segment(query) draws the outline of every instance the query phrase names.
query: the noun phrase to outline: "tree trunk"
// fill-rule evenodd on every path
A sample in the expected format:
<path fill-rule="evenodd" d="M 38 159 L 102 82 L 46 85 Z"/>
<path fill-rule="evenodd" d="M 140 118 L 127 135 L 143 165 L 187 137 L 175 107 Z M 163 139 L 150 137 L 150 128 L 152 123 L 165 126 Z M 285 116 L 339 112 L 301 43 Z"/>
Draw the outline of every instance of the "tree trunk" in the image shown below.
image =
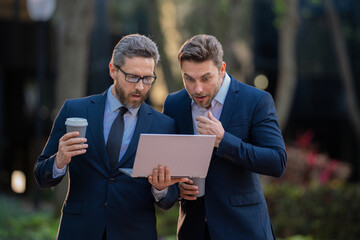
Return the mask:
<path fill-rule="evenodd" d="M 228 28 L 220 35 L 224 35 L 224 59 L 227 64 L 228 71 L 240 81 L 250 84 L 250 79 L 252 79 L 254 74 L 254 65 L 253 50 L 251 46 L 252 38 L 251 40 L 252 35 L 250 31 L 251 31 L 253 7 L 253 2 L 248 0 L 231 0 L 229 7 L 229 17 Z M 240 66 L 236 67 L 238 63 Z"/>
<path fill-rule="evenodd" d="M 63 104 L 64 100 L 68 98 L 83 97 L 86 93 L 89 49 L 90 43 L 90 33 L 93 25 L 94 5 L 94 0 L 79 0 L 75 1 L 69 0 L 63 0 L 58 2 L 58 10 L 59 16 L 57 24 L 58 44 L 59 53 L 58 51 L 58 75 L 56 87 L 56 104 L 58 108 Z"/>
<path fill-rule="evenodd" d="M 299 0 L 294 0 L 288 1 L 286 0 L 282 2 L 285 6 L 284 18 L 282 19 L 281 26 L 279 30 L 279 75 L 277 85 L 276 95 L 275 97 L 279 123 L 282 130 L 284 130 L 288 120 L 294 97 L 297 82 L 296 49 L 296 38 L 298 30 L 298 24 L 299 20 L 298 11 Z"/>
<path fill-rule="evenodd" d="M 351 69 L 350 62 L 343 33 L 341 29 L 341 24 L 337 13 L 332 0 L 324 0 L 324 6 L 325 10 L 328 17 L 331 32 L 333 36 L 333 42 L 335 50 L 336 58 L 338 62 L 340 77 L 344 85 L 347 106 L 350 119 L 355 131 L 354 130 L 358 144 L 358 155 L 360 155 L 360 116 L 355 89 L 354 80 Z M 360 165 L 359 167 L 358 176 L 360 176 Z"/>
<path fill-rule="evenodd" d="M 59 109 L 66 99 L 71 98 L 83 97 L 86 93 L 89 49 L 90 41 L 90 33 L 93 25 L 94 5 L 94 0 L 79 0 L 75 1 L 69 0 L 58 1 L 58 18 L 56 24 L 57 30 L 58 52 L 58 63 L 56 89 L 56 108 Z M 58 209 L 60 207 L 66 195 L 68 180 L 66 175 L 63 180 L 55 189 L 55 201 Z"/>
<path fill-rule="evenodd" d="M 158 0 L 147 0 L 148 12 L 149 16 L 150 28 L 150 32 L 153 34 L 154 38 L 153 40 L 155 41 L 158 47 L 161 58 L 161 64 L 164 75 L 164 79 L 167 85 L 169 92 L 172 92 L 178 90 L 178 88 L 175 80 L 172 73 L 171 68 L 171 64 L 168 58 L 168 56 L 165 50 L 165 40 L 163 32 L 162 32 L 159 20 L 159 15 L 160 13 Z"/>

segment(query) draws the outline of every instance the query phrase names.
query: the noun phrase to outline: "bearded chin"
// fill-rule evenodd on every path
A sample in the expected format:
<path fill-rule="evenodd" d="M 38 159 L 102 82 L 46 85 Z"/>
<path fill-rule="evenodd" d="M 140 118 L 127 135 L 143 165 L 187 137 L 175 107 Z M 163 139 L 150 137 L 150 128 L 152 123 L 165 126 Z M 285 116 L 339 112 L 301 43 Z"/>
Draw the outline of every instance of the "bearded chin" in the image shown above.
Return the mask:
<path fill-rule="evenodd" d="M 149 91 L 144 95 L 140 93 L 136 92 L 135 94 L 140 94 L 141 96 L 141 100 L 138 102 L 130 102 L 129 99 L 131 97 L 127 97 L 124 91 L 120 86 L 116 86 L 115 89 L 115 91 L 119 100 L 120 100 L 121 104 L 123 104 L 125 107 L 133 109 L 136 108 L 140 107 L 141 105 L 145 100 L 148 96 L 150 92 Z M 130 93 L 133 94 L 135 93 Z"/>

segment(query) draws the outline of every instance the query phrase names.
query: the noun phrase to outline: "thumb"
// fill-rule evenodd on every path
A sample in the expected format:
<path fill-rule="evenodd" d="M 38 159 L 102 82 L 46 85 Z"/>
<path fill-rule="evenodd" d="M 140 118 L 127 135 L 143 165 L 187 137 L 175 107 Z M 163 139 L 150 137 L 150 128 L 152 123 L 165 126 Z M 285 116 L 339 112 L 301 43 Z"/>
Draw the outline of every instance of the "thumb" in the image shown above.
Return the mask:
<path fill-rule="evenodd" d="M 188 180 L 188 178 L 172 178 L 172 182 L 174 183 L 187 182 Z"/>
<path fill-rule="evenodd" d="M 149 183 L 152 184 L 153 184 L 153 180 L 152 176 L 149 176 L 148 179 Z"/>
<path fill-rule="evenodd" d="M 211 111 L 209 111 L 208 114 L 209 119 L 213 121 L 218 121 L 213 115 Z"/>

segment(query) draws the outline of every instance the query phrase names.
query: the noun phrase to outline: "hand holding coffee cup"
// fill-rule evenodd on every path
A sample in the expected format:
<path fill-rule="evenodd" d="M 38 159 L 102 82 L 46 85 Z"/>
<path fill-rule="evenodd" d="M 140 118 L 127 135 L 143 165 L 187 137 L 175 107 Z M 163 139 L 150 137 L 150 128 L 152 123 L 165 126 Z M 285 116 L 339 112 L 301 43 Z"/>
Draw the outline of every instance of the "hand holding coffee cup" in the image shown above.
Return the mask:
<path fill-rule="evenodd" d="M 199 197 L 200 197 L 204 196 L 205 192 L 205 178 L 190 178 L 188 182 L 183 183 L 179 183 L 180 196 L 184 199 L 187 200 L 195 200 Z"/>
<path fill-rule="evenodd" d="M 75 156 L 80 155 L 85 153 L 88 146 L 86 137 L 85 139 L 86 128 L 88 124 L 86 119 L 72 118 L 68 118 L 65 123 L 67 129 L 67 133 L 62 136 L 59 141 L 59 145 L 58 150 L 56 157 L 56 164 L 59 169 L 61 169 L 71 162 L 71 158 Z"/>
<path fill-rule="evenodd" d="M 192 182 L 193 180 L 193 185 L 196 185 L 198 188 L 198 194 L 194 195 L 197 197 L 201 197 L 205 195 L 205 178 L 191 178 Z"/>

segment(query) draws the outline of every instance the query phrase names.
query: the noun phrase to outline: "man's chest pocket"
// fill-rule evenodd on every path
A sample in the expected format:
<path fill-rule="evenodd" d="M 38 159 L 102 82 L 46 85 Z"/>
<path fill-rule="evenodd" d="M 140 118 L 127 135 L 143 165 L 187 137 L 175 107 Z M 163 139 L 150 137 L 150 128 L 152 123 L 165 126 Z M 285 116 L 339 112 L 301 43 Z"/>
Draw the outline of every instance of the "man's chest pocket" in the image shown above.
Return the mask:
<path fill-rule="evenodd" d="M 238 120 L 231 120 L 231 121 L 228 127 L 225 131 L 230 133 L 231 134 L 244 140 L 244 141 L 248 139 L 249 137 L 250 127 L 250 123 L 248 119 L 242 119 Z"/>

